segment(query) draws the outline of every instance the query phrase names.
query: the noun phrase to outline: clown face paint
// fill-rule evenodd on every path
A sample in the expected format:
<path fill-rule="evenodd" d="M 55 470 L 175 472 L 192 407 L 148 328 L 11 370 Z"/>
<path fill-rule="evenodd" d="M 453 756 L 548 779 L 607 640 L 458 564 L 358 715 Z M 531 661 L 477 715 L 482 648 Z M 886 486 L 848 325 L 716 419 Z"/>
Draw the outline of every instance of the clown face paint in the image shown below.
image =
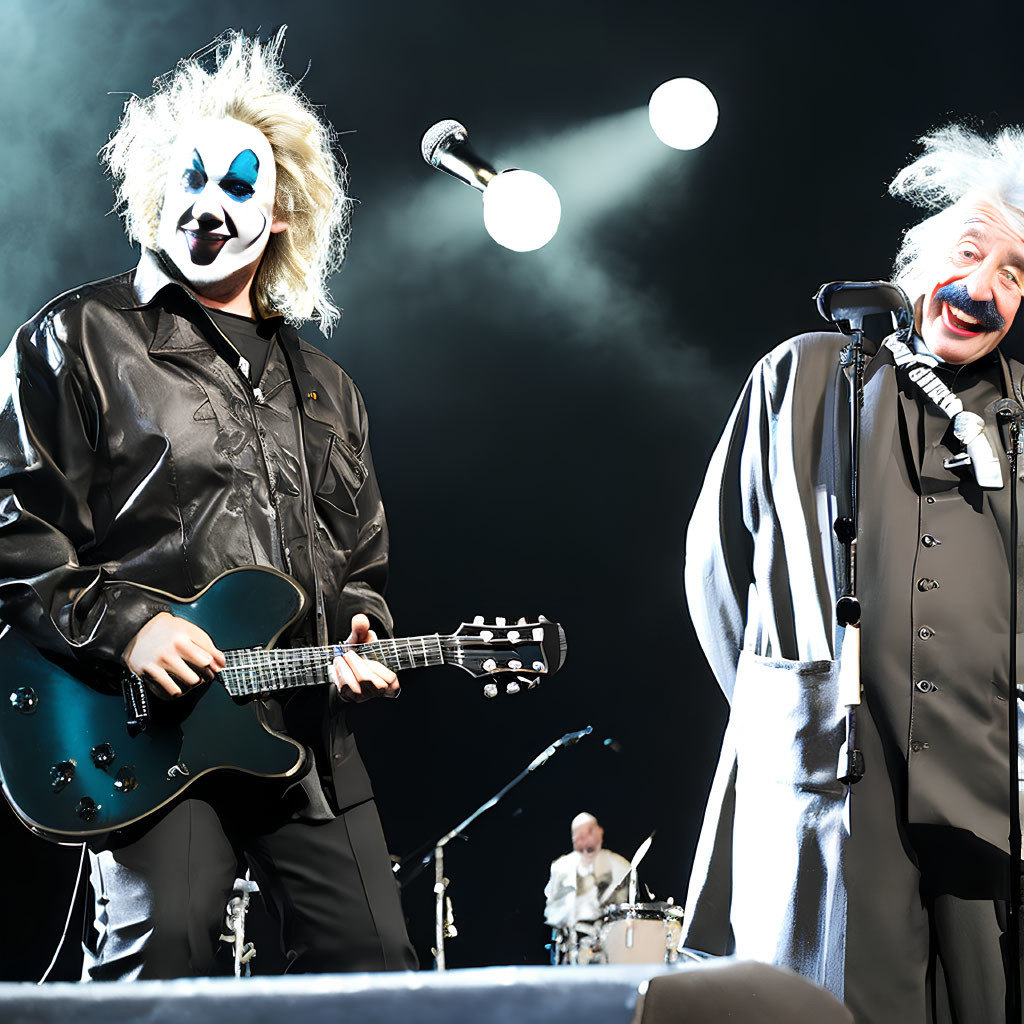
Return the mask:
<path fill-rule="evenodd" d="M 158 231 L 158 245 L 196 291 L 254 272 L 272 231 L 282 230 L 284 225 L 273 220 L 276 180 L 276 170 L 270 143 L 257 128 L 230 118 L 195 122 L 182 130 L 171 155 Z"/>
<path fill-rule="evenodd" d="M 946 363 L 959 364 L 969 363 L 992 351 L 1010 329 L 1024 293 L 1024 239 L 999 210 L 980 200 L 967 208 L 953 244 L 939 265 L 937 279 L 931 292 L 918 300 L 917 319 L 921 335 L 931 352 Z"/>

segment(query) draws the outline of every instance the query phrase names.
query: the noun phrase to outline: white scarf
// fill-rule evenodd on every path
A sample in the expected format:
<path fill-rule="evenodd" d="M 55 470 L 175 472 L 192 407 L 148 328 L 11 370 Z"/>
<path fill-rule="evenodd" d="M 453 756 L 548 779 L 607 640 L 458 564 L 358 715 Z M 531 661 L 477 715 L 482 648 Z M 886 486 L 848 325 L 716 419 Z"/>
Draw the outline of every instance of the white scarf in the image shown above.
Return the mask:
<path fill-rule="evenodd" d="M 930 369 L 939 362 L 931 353 L 913 351 L 894 333 L 883 342 L 893 354 L 897 368 L 907 369 L 907 377 L 932 402 L 952 420 L 954 436 L 966 446 L 966 454 L 945 460 L 945 468 L 954 468 L 970 463 L 979 487 L 989 489 L 1003 488 L 1001 464 L 984 431 L 985 423 L 980 415 L 964 409 L 962 401 Z"/>

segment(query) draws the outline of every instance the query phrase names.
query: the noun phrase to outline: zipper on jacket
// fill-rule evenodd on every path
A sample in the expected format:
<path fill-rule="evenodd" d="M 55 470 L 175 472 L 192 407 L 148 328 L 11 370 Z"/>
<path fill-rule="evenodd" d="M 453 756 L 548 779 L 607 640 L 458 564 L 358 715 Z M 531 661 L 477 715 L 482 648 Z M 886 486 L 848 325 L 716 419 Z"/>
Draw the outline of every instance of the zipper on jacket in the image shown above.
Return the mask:
<path fill-rule="evenodd" d="M 252 382 L 249 375 L 251 367 L 248 361 L 237 349 L 215 322 L 198 300 L 192 294 L 192 298 L 213 330 L 227 347 L 237 357 L 234 369 L 238 377 L 242 380 L 259 448 L 273 508 L 275 530 L 281 557 L 281 567 L 293 576 L 290 558 L 290 551 L 283 534 L 282 521 L 275 488 L 272 486 L 268 455 L 263 438 L 263 431 L 256 414 L 256 406 L 263 403 L 264 397 L 262 390 Z"/>

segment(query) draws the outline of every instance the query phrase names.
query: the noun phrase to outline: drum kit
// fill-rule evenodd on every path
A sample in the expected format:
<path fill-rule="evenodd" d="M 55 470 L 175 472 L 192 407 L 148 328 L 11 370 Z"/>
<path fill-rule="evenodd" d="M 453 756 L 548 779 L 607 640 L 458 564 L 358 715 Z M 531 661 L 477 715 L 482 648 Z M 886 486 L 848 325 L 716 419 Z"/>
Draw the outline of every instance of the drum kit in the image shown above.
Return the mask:
<path fill-rule="evenodd" d="M 557 928 L 553 930 L 552 959 L 553 964 L 623 964 L 674 963 L 678 960 L 684 910 L 670 901 L 620 903 L 609 905 L 600 918 L 591 925 L 580 922 L 576 928 Z"/>

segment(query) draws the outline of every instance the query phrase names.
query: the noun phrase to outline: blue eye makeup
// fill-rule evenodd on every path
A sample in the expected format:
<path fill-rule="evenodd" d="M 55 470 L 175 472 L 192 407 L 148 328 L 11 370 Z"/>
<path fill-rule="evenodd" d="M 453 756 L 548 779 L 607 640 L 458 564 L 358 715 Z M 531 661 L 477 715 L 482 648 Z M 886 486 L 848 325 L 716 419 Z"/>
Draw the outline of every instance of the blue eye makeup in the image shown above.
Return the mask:
<path fill-rule="evenodd" d="M 192 159 L 192 166 L 186 169 L 182 178 L 182 182 L 187 192 L 198 193 L 206 186 L 208 179 L 202 159 L 197 150 L 193 150 Z"/>
<path fill-rule="evenodd" d="M 232 162 L 227 172 L 219 184 L 221 189 L 232 198 L 239 202 L 244 202 L 254 194 L 254 187 L 259 173 L 259 161 L 253 150 L 247 149 L 238 154 Z"/>

